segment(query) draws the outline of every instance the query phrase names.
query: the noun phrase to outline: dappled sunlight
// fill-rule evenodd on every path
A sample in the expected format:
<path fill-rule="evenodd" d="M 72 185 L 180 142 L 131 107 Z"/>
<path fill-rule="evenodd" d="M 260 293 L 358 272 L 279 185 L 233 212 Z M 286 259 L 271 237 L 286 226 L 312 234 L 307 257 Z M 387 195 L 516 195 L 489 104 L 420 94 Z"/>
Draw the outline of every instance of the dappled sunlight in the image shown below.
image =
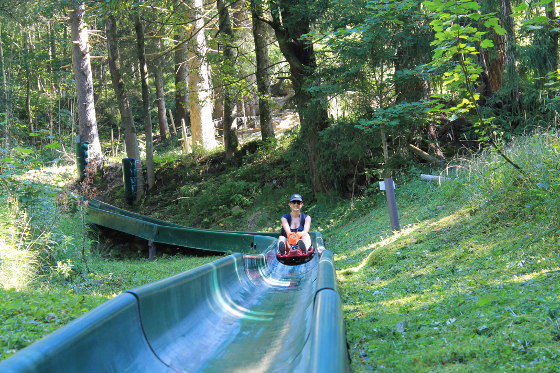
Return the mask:
<path fill-rule="evenodd" d="M 376 244 L 362 246 L 354 249 L 344 254 L 335 253 L 334 257 L 335 261 L 339 262 L 340 261 L 348 259 L 371 250 L 379 245 L 378 243 L 374 243 Z M 351 270 L 353 268 L 351 268 L 347 270 Z"/>
<path fill-rule="evenodd" d="M 334 257 L 338 261 L 346 258 L 350 255 L 355 255 L 357 251 L 358 252 L 372 251 L 377 249 L 381 247 L 387 246 L 393 243 L 398 239 L 406 236 L 415 231 L 419 228 L 419 224 L 413 224 L 415 225 L 410 225 L 402 229 L 402 230 L 384 238 L 381 236 L 381 241 L 353 250 L 348 253 L 349 255 L 338 255 Z M 355 273 L 360 271 L 368 263 L 369 255 L 362 260 L 360 264 L 354 267 L 349 268 L 342 270 L 337 271 L 337 275 L 347 273 Z"/>
<path fill-rule="evenodd" d="M 533 280 L 542 275 L 543 275 L 554 272 L 560 272 L 560 267 L 555 267 L 557 268 L 549 269 L 543 269 L 539 271 L 534 272 L 522 275 L 514 275 L 508 280 L 503 281 L 499 281 L 499 283 L 522 283 L 527 282 Z"/>
<path fill-rule="evenodd" d="M 418 294 L 411 294 L 398 298 L 394 298 L 389 300 L 385 300 L 379 301 L 379 304 L 387 308 L 393 308 L 397 310 L 398 310 L 398 307 L 417 304 L 420 297 L 420 295 Z"/>
<path fill-rule="evenodd" d="M 450 215 L 443 217 L 436 221 L 426 220 L 428 221 L 407 225 L 400 231 L 383 238 L 379 241 L 372 244 L 360 247 L 355 250 L 349 251 L 346 255 L 342 254 L 335 255 L 335 259 L 338 261 L 345 259 L 352 255 L 353 257 L 357 253 L 362 253 L 367 251 L 371 251 L 357 266 L 337 271 L 337 276 L 341 281 L 346 274 L 356 273 L 363 269 L 367 264 L 372 254 L 378 249 L 389 246 L 399 240 L 411 240 L 411 244 L 416 243 L 413 234 L 419 231 L 437 231 L 449 226 L 459 223 L 464 218 L 465 212 L 463 209 Z"/>
<path fill-rule="evenodd" d="M 3 238 L 0 242 L 0 286 L 4 289 L 24 290 L 33 279 L 37 262 L 37 253 L 31 250 L 23 249 L 18 249 L 11 245 L 8 245 Z"/>
<path fill-rule="evenodd" d="M 61 165 L 53 164 L 53 165 L 34 170 L 30 170 L 20 175 L 15 175 L 14 179 L 22 181 L 25 180 L 40 183 L 51 186 L 61 188 L 66 186 L 70 183 L 77 180 L 77 171 L 75 165 Z"/>

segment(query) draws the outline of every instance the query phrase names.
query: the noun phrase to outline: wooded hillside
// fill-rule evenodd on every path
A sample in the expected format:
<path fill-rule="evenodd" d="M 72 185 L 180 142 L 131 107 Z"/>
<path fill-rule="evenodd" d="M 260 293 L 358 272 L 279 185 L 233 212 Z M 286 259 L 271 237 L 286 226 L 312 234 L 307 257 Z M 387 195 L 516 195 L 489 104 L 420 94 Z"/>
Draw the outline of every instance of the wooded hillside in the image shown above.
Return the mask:
<path fill-rule="evenodd" d="M 0 108 L 1 150 L 5 159 L 43 147 L 72 155 L 76 140 L 89 143 L 89 163 L 101 165 L 108 157 L 133 158 L 139 171 L 137 198 L 154 187 L 154 143 L 182 138 L 182 151 L 224 149 L 227 159 L 233 159 L 239 150 L 239 131 L 255 127 L 266 141 L 274 141 L 273 112 L 294 109 L 299 116 L 301 160 L 307 170 L 305 177 L 314 193 L 354 194 L 366 189 L 373 180 L 418 162 L 442 165 L 450 156 L 491 146 L 499 152 L 504 141 L 519 134 L 557 126 L 559 88 L 557 7 L 555 0 L 524 2 L 505 0 L 397 1 L 349 0 L 317 1 L 256 0 L 240 1 L 162 0 L 144 1 L 20 1 L 16 3 L 4 0 L 0 2 Z"/>

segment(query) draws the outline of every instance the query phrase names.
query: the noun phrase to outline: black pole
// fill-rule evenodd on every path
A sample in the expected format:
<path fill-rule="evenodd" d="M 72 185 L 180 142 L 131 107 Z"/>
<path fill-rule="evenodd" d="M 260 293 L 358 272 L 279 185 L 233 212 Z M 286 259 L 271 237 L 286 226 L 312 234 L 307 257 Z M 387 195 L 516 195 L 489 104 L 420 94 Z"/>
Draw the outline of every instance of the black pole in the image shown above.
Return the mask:
<path fill-rule="evenodd" d="M 149 239 L 151 240 L 148 240 L 149 260 L 151 261 L 155 261 L 156 259 L 156 246 L 153 240 Z"/>

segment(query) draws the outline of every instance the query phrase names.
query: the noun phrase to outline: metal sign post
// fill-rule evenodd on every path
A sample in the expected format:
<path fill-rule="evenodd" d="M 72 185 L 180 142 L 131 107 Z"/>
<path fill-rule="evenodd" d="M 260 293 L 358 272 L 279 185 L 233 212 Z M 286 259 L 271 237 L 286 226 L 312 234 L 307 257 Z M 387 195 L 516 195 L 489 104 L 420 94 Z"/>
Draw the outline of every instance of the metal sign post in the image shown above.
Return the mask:
<path fill-rule="evenodd" d="M 397 207 L 396 203 L 395 192 L 395 185 L 393 179 L 391 177 L 383 179 L 385 180 L 380 183 L 381 190 L 385 190 L 392 229 L 394 231 L 400 231 L 400 226 Z"/>

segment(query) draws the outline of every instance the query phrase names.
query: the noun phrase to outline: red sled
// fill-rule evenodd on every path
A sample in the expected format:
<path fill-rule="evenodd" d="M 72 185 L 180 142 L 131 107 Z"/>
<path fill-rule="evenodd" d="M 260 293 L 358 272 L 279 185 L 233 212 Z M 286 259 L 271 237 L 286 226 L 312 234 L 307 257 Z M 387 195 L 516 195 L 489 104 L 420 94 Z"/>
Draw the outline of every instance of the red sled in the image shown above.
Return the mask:
<path fill-rule="evenodd" d="M 289 265 L 298 265 L 306 263 L 310 261 L 314 255 L 315 249 L 311 247 L 304 253 L 299 249 L 297 245 L 289 245 L 289 249 L 283 254 L 279 252 L 276 253 L 276 257 L 282 264 Z"/>
<path fill-rule="evenodd" d="M 315 251 L 314 247 L 310 247 L 305 253 L 299 248 L 298 243 L 302 237 L 302 233 L 298 232 L 290 232 L 287 237 L 286 244 L 286 251 L 284 254 L 277 252 L 276 256 L 279 261 L 280 262 L 286 265 L 298 265 L 303 264 L 311 260 Z"/>

